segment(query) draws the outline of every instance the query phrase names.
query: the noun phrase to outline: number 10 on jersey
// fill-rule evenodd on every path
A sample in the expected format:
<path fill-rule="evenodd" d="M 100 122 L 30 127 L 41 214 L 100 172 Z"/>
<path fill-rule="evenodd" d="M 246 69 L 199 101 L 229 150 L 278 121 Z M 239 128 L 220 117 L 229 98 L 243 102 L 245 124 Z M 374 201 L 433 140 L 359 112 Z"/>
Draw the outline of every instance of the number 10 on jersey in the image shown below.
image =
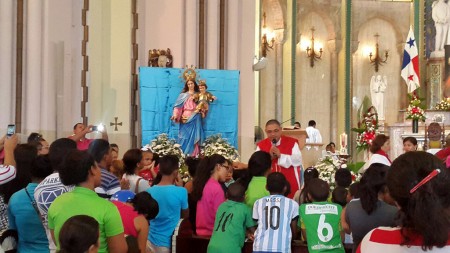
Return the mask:
<path fill-rule="evenodd" d="M 279 228 L 280 222 L 280 207 L 276 206 L 270 206 L 272 207 L 266 206 L 264 208 L 265 228 L 267 230 L 269 227 L 269 225 L 271 229 L 276 230 Z"/>

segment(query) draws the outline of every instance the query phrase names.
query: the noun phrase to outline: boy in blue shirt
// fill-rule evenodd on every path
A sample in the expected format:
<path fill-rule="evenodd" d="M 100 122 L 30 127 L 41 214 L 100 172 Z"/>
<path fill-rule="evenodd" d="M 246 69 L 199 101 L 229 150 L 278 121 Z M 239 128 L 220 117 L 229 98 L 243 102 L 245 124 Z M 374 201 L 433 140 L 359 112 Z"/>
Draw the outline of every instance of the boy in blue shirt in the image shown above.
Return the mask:
<path fill-rule="evenodd" d="M 187 196 L 187 190 L 183 187 L 178 186 L 180 183 L 182 186 L 182 182 L 178 176 L 178 157 L 174 155 L 166 155 L 160 159 L 159 170 L 162 176 L 162 178 L 158 185 L 153 186 L 146 191 L 158 202 L 159 208 L 159 212 L 155 219 L 150 221 L 150 231 L 147 239 L 150 241 L 152 250 L 155 252 L 170 252 L 171 248 L 171 237 L 180 218 L 180 212 L 181 214 L 181 218 L 187 218 L 189 214 Z"/>

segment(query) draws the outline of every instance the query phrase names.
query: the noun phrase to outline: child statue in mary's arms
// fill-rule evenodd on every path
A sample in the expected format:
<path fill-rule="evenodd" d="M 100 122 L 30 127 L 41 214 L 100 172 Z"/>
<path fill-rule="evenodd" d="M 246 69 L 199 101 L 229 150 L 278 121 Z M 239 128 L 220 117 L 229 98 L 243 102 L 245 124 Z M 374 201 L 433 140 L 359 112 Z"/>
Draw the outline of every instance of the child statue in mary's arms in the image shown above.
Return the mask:
<path fill-rule="evenodd" d="M 209 109 L 209 103 L 212 102 L 218 98 L 213 95 L 213 94 L 207 91 L 207 86 L 205 81 L 201 80 L 199 83 L 199 88 L 200 92 L 195 94 L 194 96 L 194 100 L 196 100 L 198 104 L 197 104 L 195 112 L 201 113 L 203 119 L 204 118 L 205 118 Z"/>

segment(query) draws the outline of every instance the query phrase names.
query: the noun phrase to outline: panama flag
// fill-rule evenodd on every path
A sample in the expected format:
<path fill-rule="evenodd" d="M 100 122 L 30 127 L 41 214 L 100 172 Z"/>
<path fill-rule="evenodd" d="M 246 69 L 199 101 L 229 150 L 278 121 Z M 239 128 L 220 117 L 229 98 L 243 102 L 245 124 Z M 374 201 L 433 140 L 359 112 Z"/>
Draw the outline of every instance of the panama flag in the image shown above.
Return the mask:
<path fill-rule="evenodd" d="M 416 44 L 412 27 L 410 27 L 409 33 L 405 44 L 403 61 L 402 65 L 401 76 L 405 81 L 408 87 L 408 93 L 411 93 L 416 90 L 420 86 L 419 77 L 419 63 L 418 50 Z"/>

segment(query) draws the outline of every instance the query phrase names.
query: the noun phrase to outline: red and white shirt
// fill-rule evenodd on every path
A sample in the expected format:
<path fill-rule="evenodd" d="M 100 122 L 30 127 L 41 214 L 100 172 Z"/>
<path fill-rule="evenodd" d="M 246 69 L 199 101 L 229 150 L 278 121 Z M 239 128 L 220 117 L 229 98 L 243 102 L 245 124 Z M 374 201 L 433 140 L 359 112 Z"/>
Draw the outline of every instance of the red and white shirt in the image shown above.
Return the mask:
<path fill-rule="evenodd" d="M 12 180 L 16 177 L 16 170 L 14 166 L 10 165 L 0 165 L 0 185 L 4 184 Z"/>
<path fill-rule="evenodd" d="M 424 252 L 421 247 L 423 240 L 421 236 L 419 235 L 410 242 L 409 245 L 401 245 L 403 238 L 401 234 L 401 229 L 398 227 L 393 228 L 387 227 L 381 227 L 374 229 L 367 234 L 361 242 L 356 252 L 359 253 L 377 253 L 381 252 L 398 253 L 415 253 Z M 433 247 L 432 250 L 427 250 L 426 252 L 446 253 L 450 252 L 450 240 L 449 238 L 445 247 L 441 248 Z"/>

